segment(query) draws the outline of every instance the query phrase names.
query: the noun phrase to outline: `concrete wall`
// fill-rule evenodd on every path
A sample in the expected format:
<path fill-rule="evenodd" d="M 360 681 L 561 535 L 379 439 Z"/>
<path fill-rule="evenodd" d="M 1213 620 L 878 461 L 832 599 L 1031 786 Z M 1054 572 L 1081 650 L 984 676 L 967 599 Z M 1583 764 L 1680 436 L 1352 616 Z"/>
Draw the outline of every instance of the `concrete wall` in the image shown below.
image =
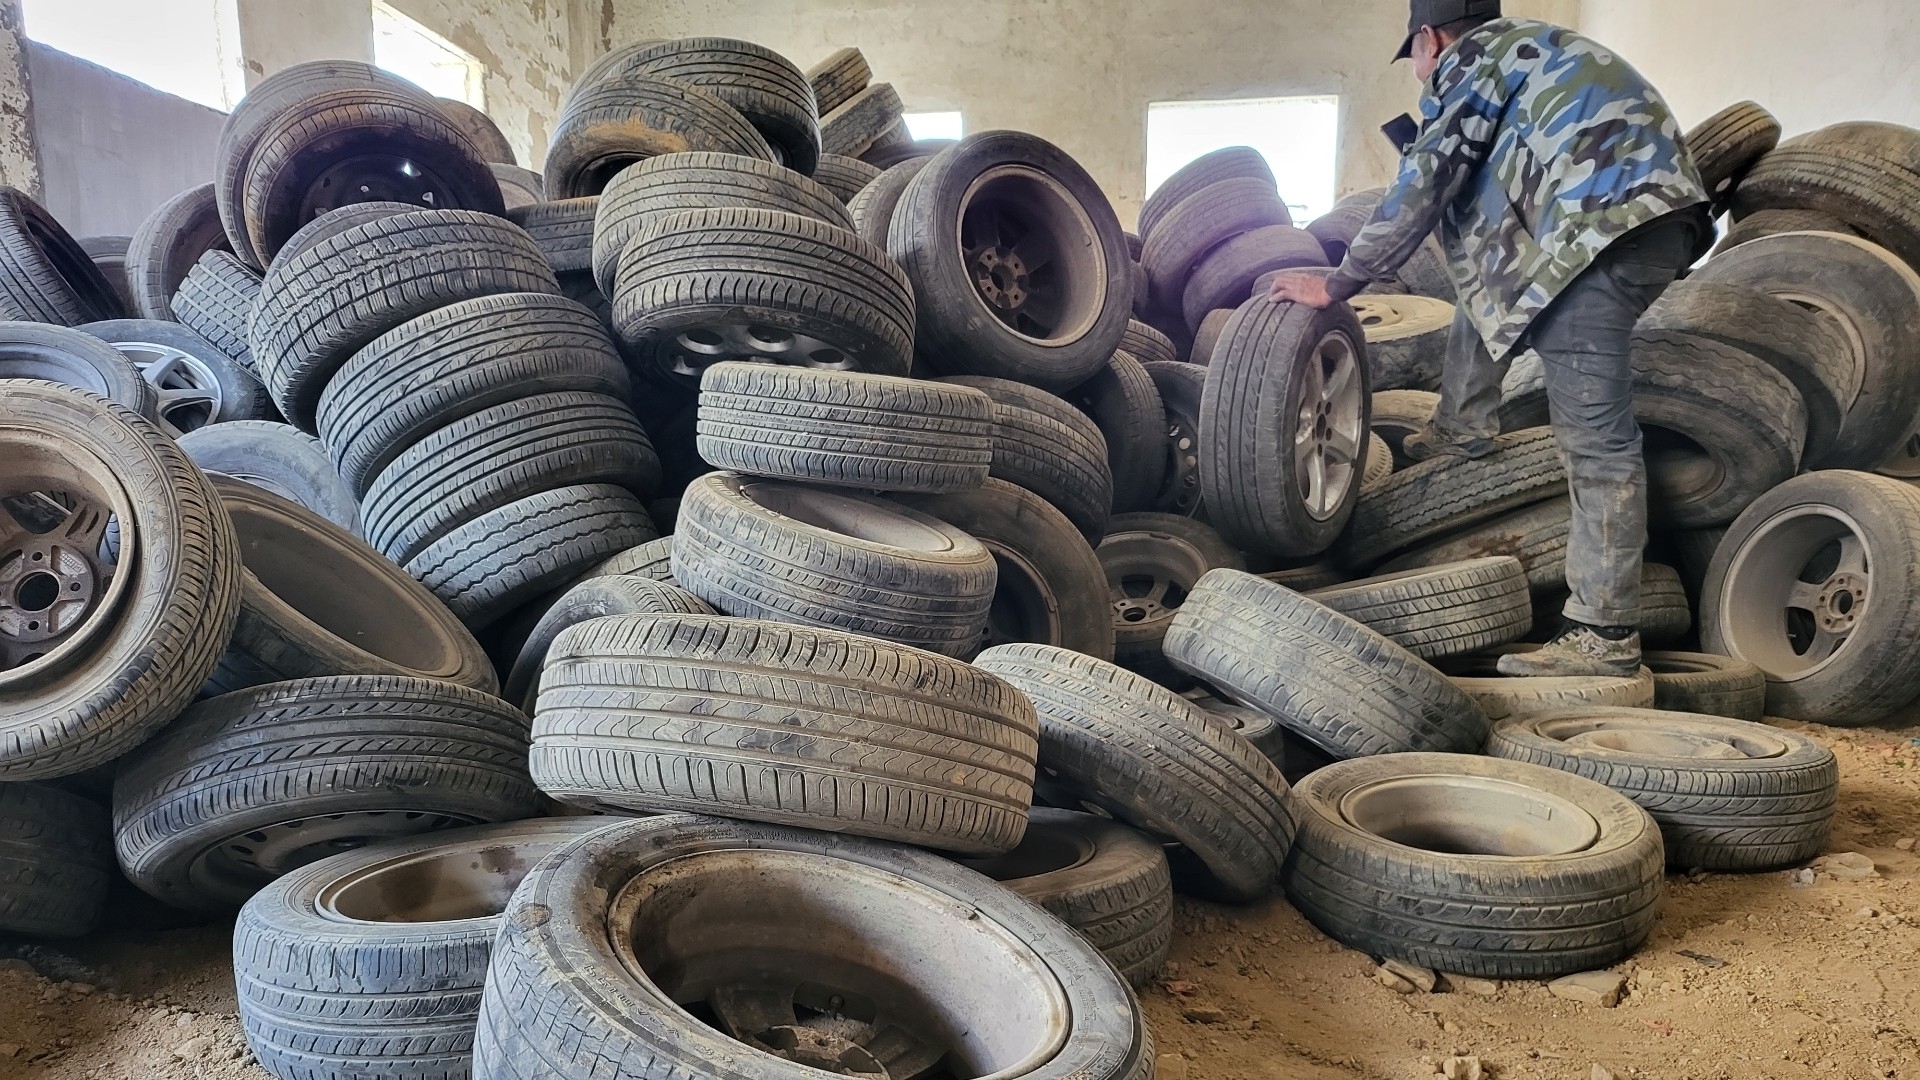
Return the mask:
<path fill-rule="evenodd" d="M 1777 115 L 1790 135 L 1846 120 L 1882 120 L 1920 127 L 1920 5 L 1882 0 L 1830 0 L 1814 5 L 1782 0 L 1586 0 L 1580 9 L 1581 29 L 1620 53 L 1661 89 L 1685 125 L 1696 123 L 1727 105 L 1747 98 L 1757 101 Z"/>
<path fill-rule="evenodd" d="M 41 190 L 38 155 L 31 111 L 31 78 L 27 55 L 28 43 L 22 31 L 22 16 L 18 0 L 0 0 L 0 183 L 37 197 Z"/>
<path fill-rule="evenodd" d="M 31 114 L 38 141 L 44 205 L 74 236 L 128 235 L 157 207 L 183 190 L 214 179 L 215 146 L 225 115 L 38 43 L 29 43 L 28 54 L 32 83 Z"/>

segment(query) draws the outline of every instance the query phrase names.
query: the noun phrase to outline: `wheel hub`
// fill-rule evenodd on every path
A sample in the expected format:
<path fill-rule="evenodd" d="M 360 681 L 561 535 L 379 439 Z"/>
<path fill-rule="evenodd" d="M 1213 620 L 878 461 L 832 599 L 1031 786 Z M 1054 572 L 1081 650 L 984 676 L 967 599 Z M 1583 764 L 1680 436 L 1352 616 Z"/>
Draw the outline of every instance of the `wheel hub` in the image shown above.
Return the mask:
<path fill-rule="evenodd" d="M 346 158 L 320 173 L 309 187 L 302 201 L 300 223 L 304 224 L 331 210 L 363 202 L 382 201 L 412 204 L 425 209 L 449 207 L 448 185 L 410 159 L 385 155 L 368 155 Z"/>
<path fill-rule="evenodd" d="M 1030 284 L 1026 268 L 1017 254 L 1003 246 L 992 246 L 979 251 L 973 256 L 975 286 L 989 305 L 1010 313 L 1020 310 L 1026 303 L 1030 295 Z"/>
<path fill-rule="evenodd" d="M 0 540 L 0 670 L 12 669 L 50 652 L 76 634 L 93 615 L 114 576 L 114 566 L 102 549 L 112 515 L 104 506 L 81 496 L 65 493 L 59 498 L 35 492 L 6 498 L 3 507 L 19 528 Z"/>
<path fill-rule="evenodd" d="M 771 1027 L 749 1040 L 772 1055 L 835 1075 L 868 1077 L 889 1080 L 888 1070 L 862 1045 L 832 1032 L 809 1026 L 796 1024 Z"/>
<path fill-rule="evenodd" d="M 1815 608 L 1814 615 L 1821 628 L 1829 633 L 1843 633 L 1851 631 L 1863 616 L 1868 596 L 1868 582 L 1864 576 L 1848 573 L 1838 573 L 1824 583 Z"/>

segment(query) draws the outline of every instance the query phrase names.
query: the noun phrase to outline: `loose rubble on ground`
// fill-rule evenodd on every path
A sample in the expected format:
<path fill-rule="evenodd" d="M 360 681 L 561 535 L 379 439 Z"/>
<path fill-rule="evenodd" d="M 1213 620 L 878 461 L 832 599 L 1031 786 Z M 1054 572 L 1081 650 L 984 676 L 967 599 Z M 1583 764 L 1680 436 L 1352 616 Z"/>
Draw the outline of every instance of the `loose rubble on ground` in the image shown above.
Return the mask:
<path fill-rule="evenodd" d="M 1874 832 L 1915 823 L 1912 784 L 1880 783 L 1888 807 L 1843 799 L 1846 728 L 1902 722 L 1920 693 L 1920 168 L 1920 131 L 1850 123 L 1788 141 L 1761 107 L 1737 104 L 1687 136 L 1731 228 L 1719 250 L 1649 312 L 1636 337 L 1636 391 L 1655 494 L 1641 633 L 1657 649 L 1634 678 L 1507 679 L 1494 662 L 1553 631 L 1564 596 L 1568 490 L 1535 357 L 1513 364 L 1494 455 L 1409 462 L 1399 444 L 1432 414 L 1455 288 L 1437 241 L 1356 303 L 1318 312 L 1266 299 L 1272 273 L 1336 264 L 1381 197 L 1367 191 L 1300 228 L 1258 154 L 1238 147 L 1200 157 L 1153 193 L 1131 235 L 1087 172 L 1047 140 L 1011 131 L 916 143 L 894 92 L 849 48 L 808 71 L 756 44 L 705 38 L 638 43 L 601 57 L 571 91 L 539 176 L 519 167 L 490 121 L 362 63 L 306 63 L 264 79 L 227 120 L 217 180 L 169 201 L 128 241 L 77 241 L 23 193 L 1 193 L 0 395 L 0 927 L 12 956 L 0 969 L 0 1067 L 99 1077 L 93 1039 L 209 1076 L 310 1078 L 849 1076 L 904 1080 L 1262 1076 L 1260 1053 L 1378 1071 L 1382 1045 L 1414 1077 L 1715 1075 L 1633 1047 L 1680 1022 L 1649 1018 L 1605 1053 L 1513 1046 L 1455 1002 L 1620 1015 L 1731 978 L 1789 1008 L 1792 971 L 1853 960 L 1678 940 L 1676 921 L 1750 928 L 1765 912 L 1712 909 L 1720 875 L 1762 875 L 1782 889 L 1880 889 L 1884 864 L 1834 836 L 1889 850 L 1910 880 L 1913 840 Z M 88 944 L 128 933 L 131 887 L 232 948 L 192 993 L 237 995 L 239 1023 L 166 999 L 149 976 L 101 989 Z M 1871 1052 L 1812 1045 L 1802 1064 L 1895 1078 L 1920 1059 L 1909 1008 L 1866 1033 Z M 1912 965 L 1910 894 L 1857 891 L 1823 919 L 1874 928 Z M 1320 985 L 1296 1035 L 1255 1017 L 1276 984 Z M 1371 1021 L 1347 1052 L 1317 1041 L 1332 1001 Z"/>

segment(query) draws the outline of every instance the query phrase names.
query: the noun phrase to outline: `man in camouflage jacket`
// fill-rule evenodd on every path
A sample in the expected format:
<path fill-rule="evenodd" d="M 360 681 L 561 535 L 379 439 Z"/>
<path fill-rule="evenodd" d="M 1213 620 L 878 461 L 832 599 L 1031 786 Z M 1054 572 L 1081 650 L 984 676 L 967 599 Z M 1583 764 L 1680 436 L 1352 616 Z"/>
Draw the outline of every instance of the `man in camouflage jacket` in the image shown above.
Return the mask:
<path fill-rule="evenodd" d="M 1562 631 L 1538 653 L 1502 657 L 1499 670 L 1510 675 L 1636 674 L 1641 662 L 1637 628 L 1642 554 L 1646 541 L 1646 476 L 1640 431 L 1633 414 L 1629 343 L 1637 319 L 1713 239 L 1707 197 L 1666 103 L 1624 59 L 1570 30 L 1531 20 L 1501 18 L 1498 0 L 1414 0 L 1410 35 L 1401 53 L 1426 83 L 1418 136 L 1406 150 L 1397 180 L 1332 276 L 1281 275 L 1273 299 L 1321 306 L 1349 299 L 1376 280 L 1390 279 L 1438 225 L 1460 299 L 1437 414 L 1429 428 L 1406 439 L 1409 455 L 1479 457 L 1494 452 L 1502 381 L 1514 356 L 1530 348 L 1542 359 L 1554 433 L 1568 470 L 1573 506 L 1566 561 L 1569 598 Z"/>

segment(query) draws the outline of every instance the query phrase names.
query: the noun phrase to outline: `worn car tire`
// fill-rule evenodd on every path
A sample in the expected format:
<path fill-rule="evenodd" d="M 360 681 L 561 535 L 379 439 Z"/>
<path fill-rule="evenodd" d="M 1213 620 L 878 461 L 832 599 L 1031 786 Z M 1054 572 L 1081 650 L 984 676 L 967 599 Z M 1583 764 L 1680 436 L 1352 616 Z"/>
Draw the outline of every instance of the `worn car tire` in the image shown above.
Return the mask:
<path fill-rule="evenodd" d="M 257 378 L 258 374 L 248 338 L 249 323 L 262 286 L 262 275 L 226 251 L 209 251 L 189 270 L 171 302 L 172 318 L 201 335 Z"/>
<path fill-rule="evenodd" d="M 1200 459 L 1200 414 L 1206 379 L 1206 367 L 1175 361 L 1150 361 L 1143 364 L 1161 397 L 1164 410 L 1165 473 L 1159 492 L 1149 509 L 1154 512 L 1193 516 L 1199 511 L 1201 499 Z"/>
<path fill-rule="evenodd" d="M 157 419 L 158 396 L 130 359 L 97 336 L 81 330 L 34 322 L 0 321 L 0 381 L 32 380 L 47 382 L 92 393 L 152 421 Z"/>
<path fill-rule="evenodd" d="M 1422 296 L 1363 295 L 1354 297 L 1351 302 L 1366 337 L 1368 363 L 1375 392 L 1438 391 L 1457 309 L 1451 303 Z"/>
<path fill-rule="evenodd" d="M 1114 663 L 1164 685 L 1184 686 L 1183 675 L 1169 664 L 1162 653 L 1162 642 L 1181 605 L 1202 577 L 1218 568 L 1244 569 L 1244 558 L 1209 525 L 1186 517 L 1153 513 L 1115 515 L 1096 551 L 1105 580 L 1115 640 Z"/>
<path fill-rule="evenodd" d="M 27 321 L 69 326 L 125 317 L 126 313 L 114 288 L 79 244 L 40 204 L 15 188 L 0 186 L 0 320 Z"/>
<path fill-rule="evenodd" d="M 155 392 L 154 414 L 164 430 L 176 436 L 203 426 L 245 420 L 276 419 L 278 414 L 265 387 L 254 375 L 204 337 L 174 321 L 133 319 L 83 324 L 78 330 L 107 342 L 131 362 Z"/>
<path fill-rule="evenodd" d="M 813 173 L 822 150 L 824 127 L 812 88 L 805 74 L 781 54 L 755 43 L 730 38 L 702 36 L 641 44 L 622 50 L 618 61 L 602 69 L 596 77 L 604 81 L 636 71 L 676 80 L 708 90 L 740 114 L 766 141 L 782 165 L 804 176 Z"/>
<path fill-rule="evenodd" d="M 1270 189 L 1275 187 L 1274 176 L 1264 156 L 1250 147 L 1236 146 L 1214 151 L 1197 158 L 1174 173 L 1145 200 L 1140 213 L 1138 234 L 1148 240 L 1164 218 L 1189 197 L 1218 183 L 1239 179 L 1262 180 Z"/>
<path fill-rule="evenodd" d="M 806 71 L 806 76 L 813 90 L 819 115 L 827 115 L 844 104 L 868 85 L 872 76 L 871 66 L 858 48 L 843 47 Z"/>
<path fill-rule="evenodd" d="M 494 164 L 517 165 L 518 161 L 512 146 L 495 121 L 483 111 L 459 99 L 440 97 L 435 102 L 451 124 L 473 144 L 483 162 Z"/>
<path fill-rule="evenodd" d="M 519 649 L 503 687 L 502 696 L 531 716 L 535 711 L 541 671 L 553 642 L 568 628 L 593 619 L 625 615 L 666 614 L 719 615 L 709 604 L 675 585 L 633 574 L 591 574 L 567 590 L 542 614 Z"/>
<path fill-rule="evenodd" d="M 1288 224 L 1263 226 L 1231 238 L 1203 254 L 1193 266 L 1181 293 L 1181 311 L 1188 327 L 1197 332 L 1205 317 L 1214 310 L 1238 308 L 1252 296 L 1256 281 L 1273 271 L 1326 266 L 1324 251 L 1312 235 Z"/>
<path fill-rule="evenodd" d="M 846 210 L 856 232 L 869 241 L 883 248 L 887 246 L 893 214 L 908 185 L 931 160 L 930 156 L 912 158 L 887 168 L 882 174 L 864 187 L 847 203 Z"/>
<path fill-rule="evenodd" d="M 1754 211 L 1729 225 L 1710 256 L 1717 257 L 1739 246 L 1764 237 L 1791 232 L 1825 232 L 1858 237 L 1860 232 L 1837 217 L 1816 211 L 1782 209 Z"/>
<path fill-rule="evenodd" d="M 1752 101 L 1743 101 L 1723 109 L 1687 132 L 1682 140 L 1692 159 L 1709 196 L 1717 201 L 1730 197 L 1737 183 L 1754 164 L 1778 145 L 1782 134 L 1781 124 L 1765 109 Z"/>
<path fill-rule="evenodd" d="M 53 785 L 36 783 L 0 783 L 0 931 L 32 937 L 79 937 L 92 931 L 100 920 L 116 871 L 111 840 L 111 819 L 107 810 L 87 799 Z M 1171 915 L 1170 894 L 1166 904 Z"/>
<path fill-rule="evenodd" d="M 1749 663 L 1728 657 L 1697 653 L 1650 651 L 1644 654 L 1644 664 L 1653 674 L 1655 689 L 1654 707 L 1666 711 L 1703 714 L 1755 722 L 1765 719 L 1766 676 L 1760 669 Z"/>
<path fill-rule="evenodd" d="M 1153 378 L 1137 358 L 1123 351 L 1115 353 L 1106 366 L 1064 397 L 1094 421 L 1104 437 L 1113 484 L 1115 513 L 1149 511 L 1160 495 L 1168 462 L 1165 407 Z"/>
<path fill-rule="evenodd" d="M 1920 175 L 1878 154 L 1843 145 L 1815 146 L 1795 143 L 1786 144 L 1762 157 L 1739 183 L 1731 204 L 1736 219 L 1768 208 L 1813 210 L 1838 216 L 1871 241 L 1891 251 L 1910 266 L 1920 262 Z"/>
<path fill-rule="evenodd" d="M 1520 640 L 1533 625 L 1533 609 L 1525 570 L 1516 559 L 1498 556 L 1453 564 L 1397 572 L 1309 592 L 1307 597 L 1358 621 L 1426 660 L 1463 655 Z"/>
<path fill-rule="evenodd" d="M 1433 543 L 1406 551 L 1378 568 L 1382 574 L 1439 566 L 1487 556 L 1509 556 L 1520 561 L 1532 590 L 1537 596 L 1566 588 L 1565 559 L 1572 512 L 1570 500 L 1562 496 L 1460 531 Z"/>
<path fill-rule="evenodd" d="M 957 375 L 939 381 L 980 390 L 993 399 L 994 448 L 990 475 L 1035 493 L 1065 514 L 1092 543 L 1105 534 L 1113 502 L 1113 479 L 1103 434 L 1095 423 L 1069 403 L 1044 391 L 1008 380 Z"/>
<path fill-rule="evenodd" d="M 1651 671 L 1643 666 L 1634 676 L 1509 677 L 1500 673 L 1496 664 L 1501 655 L 1538 649 L 1538 645 L 1509 645 L 1477 655 L 1443 660 L 1440 665 L 1455 686 L 1469 694 L 1493 721 L 1544 709 L 1597 707 L 1652 708 L 1655 700 L 1655 682 Z"/>
<path fill-rule="evenodd" d="M 320 440 L 285 424 L 267 421 L 239 421 L 200 428 L 179 437 L 179 446 L 201 470 L 241 480 L 305 507 L 355 536 L 363 535 L 358 504 L 351 490 L 338 478 Z"/>
<path fill-rule="evenodd" d="M 216 203 L 212 182 L 183 191 L 152 212 L 133 233 L 126 253 L 126 270 L 136 318 L 164 321 L 173 321 L 171 306 L 174 296 L 192 268 L 211 250 L 231 251 Z"/>
<path fill-rule="evenodd" d="M 898 91 L 889 83 L 870 83 L 833 110 L 821 113 L 819 125 L 820 143 L 823 153 L 850 158 L 860 158 L 873 148 L 883 143 L 902 123 L 904 105 Z"/>
<path fill-rule="evenodd" d="M 1354 565 L 1365 565 L 1428 540 L 1466 529 L 1564 493 L 1568 479 L 1550 429 L 1535 428 L 1498 436 L 1494 453 L 1479 459 L 1441 456 L 1397 472 L 1362 496 L 1354 510 L 1342 556 Z"/>
<path fill-rule="evenodd" d="M 586 84 L 569 99 L 551 135 L 542 174 L 545 198 L 553 201 L 599 195 L 618 172 L 638 162 L 665 154 L 700 151 L 736 154 L 773 163 L 777 154 L 748 120 L 712 90 L 676 79 L 635 71 Z"/>
<path fill-rule="evenodd" d="M 1149 277 L 1149 296 L 1155 304 L 1171 312 L 1182 312 L 1184 294 L 1203 257 L 1244 234 L 1274 226 L 1292 226 L 1291 217 L 1272 184 L 1257 177 L 1220 181 L 1193 194 L 1172 209 L 1147 233 L 1140 263 Z M 1188 326 L 1197 326 L 1197 320 L 1189 320 Z"/>
<path fill-rule="evenodd" d="M 835 196 L 844 204 L 850 204 L 866 187 L 879 178 L 883 170 L 857 158 L 825 153 L 821 158 L 812 178 Z"/>

